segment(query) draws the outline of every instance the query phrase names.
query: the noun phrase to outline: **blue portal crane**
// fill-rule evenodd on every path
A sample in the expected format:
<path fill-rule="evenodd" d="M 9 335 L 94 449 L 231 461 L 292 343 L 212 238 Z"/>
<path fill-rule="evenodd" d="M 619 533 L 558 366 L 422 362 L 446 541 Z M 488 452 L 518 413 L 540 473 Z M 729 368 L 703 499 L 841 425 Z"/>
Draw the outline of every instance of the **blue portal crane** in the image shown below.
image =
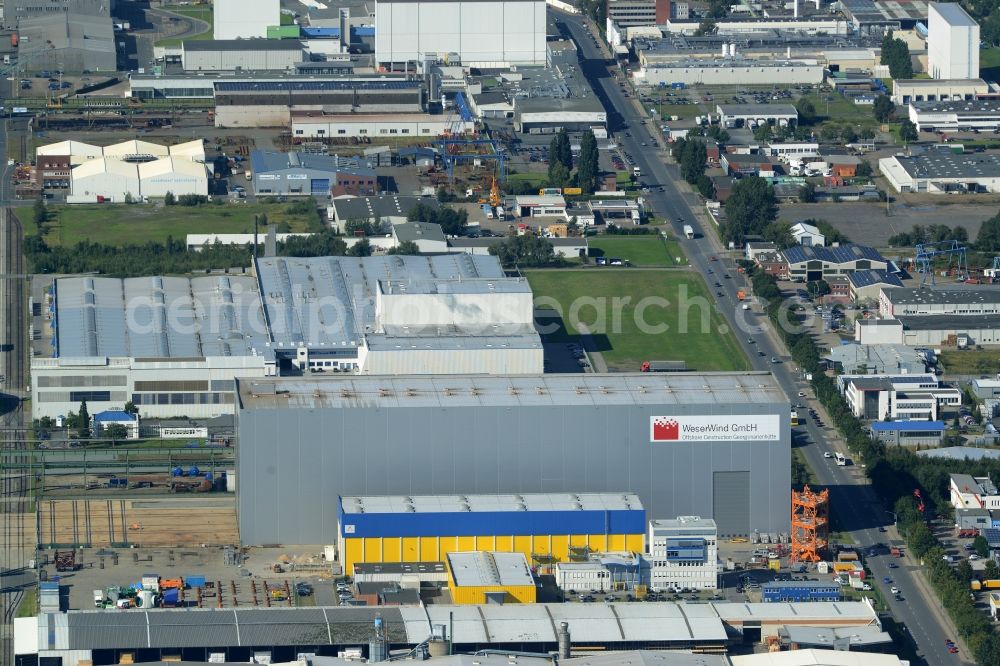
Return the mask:
<path fill-rule="evenodd" d="M 956 276 L 959 281 L 964 281 L 968 278 L 967 248 L 956 240 L 950 240 L 917 244 L 915 262 L 920 273 L 922 273 L 921 286 L 924 286 L 929 275 L 932 287 L 935 283 L 935 277 L 933 269 L 934 260 L 939 257 L 945 256 L 949 258 L 949 268 L 954 264 L 957 272 Z"/>

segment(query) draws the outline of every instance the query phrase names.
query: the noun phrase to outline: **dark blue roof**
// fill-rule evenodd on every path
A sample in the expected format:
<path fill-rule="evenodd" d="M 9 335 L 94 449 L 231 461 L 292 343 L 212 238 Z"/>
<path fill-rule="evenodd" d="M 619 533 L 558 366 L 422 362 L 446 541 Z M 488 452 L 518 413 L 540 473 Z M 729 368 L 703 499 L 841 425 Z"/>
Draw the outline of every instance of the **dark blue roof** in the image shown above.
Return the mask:
<path fill-rule="evenodd" d="M 942 432 L 946 429 L 943 421 L 907 421 L 874 422 L 871 427 L 872 431 L 879 432 L 905 431 L 910 432 Z"/>
<path fill-rule="evenodd" d="M 351 30 L 354 35 L 358 37 L 374 37 L 376 33 L 376 29 L 374 26 L 368 27 L 361 26 L 357 27 L 352 27 Z"/>
<path fill-rule="evenodd" d="M 897 287 L 902 287 L 903 283 L 896 275 L 888 273 L 887 271 L 875 269 L 858 271 L 848 274 L 848 279 L 854 287 L 864 287 L 879 284 L 884 284 Z"/>
<path fill-rule="evenodd" d="M 840 264 L 863 259 L 882 262 L 887 262 L 878 251 L 872 247 L 853 244 L 848 244 L 837 247 L 814 246 L 804 246 L 796 245 L 784 250 L 785 259 L 790 263 L 799 263 L 814 260 Z"/>
<path fill-rule="evenodd" d="M 275 92 L 305 90 L 312 91 L 388 90 L 400 90 L 419 89 L 422 83 L 418 80 L 357 81 L 353 80 L 336 81 L 323 80 L 292 80 L 288 81 L 225 81 L 215 83 L 216 92 Z"/>
<path fill-rule="evenodd" d="M 124 421 L 134 422 L 137 418 L 135 415 L 123 410 L 105 410 L 94 415 L 93 420 L 94 418 L 95 423 L 110 422 L 126 422 Z"/>
<path fill-rule="evenodd" d="M 307 27 L 301 27 L 302 34 L 307 37 L 316 37 L 339 38 L 340 32 L 339 27 Z"/>

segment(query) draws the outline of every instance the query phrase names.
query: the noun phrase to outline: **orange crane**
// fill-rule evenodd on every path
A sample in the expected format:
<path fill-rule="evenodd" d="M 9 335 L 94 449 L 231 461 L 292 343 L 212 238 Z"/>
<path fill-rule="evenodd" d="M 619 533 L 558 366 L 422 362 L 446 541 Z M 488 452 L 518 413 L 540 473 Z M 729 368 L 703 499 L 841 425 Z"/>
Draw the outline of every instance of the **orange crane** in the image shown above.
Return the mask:
<path fill-rule="evenodd" d="M 496 176 L 494 175 L 492 179 L 492 183 L 488 201 L 489 205 L 495 208 L 501 205 L 501 195 L 500 190 Z"/>

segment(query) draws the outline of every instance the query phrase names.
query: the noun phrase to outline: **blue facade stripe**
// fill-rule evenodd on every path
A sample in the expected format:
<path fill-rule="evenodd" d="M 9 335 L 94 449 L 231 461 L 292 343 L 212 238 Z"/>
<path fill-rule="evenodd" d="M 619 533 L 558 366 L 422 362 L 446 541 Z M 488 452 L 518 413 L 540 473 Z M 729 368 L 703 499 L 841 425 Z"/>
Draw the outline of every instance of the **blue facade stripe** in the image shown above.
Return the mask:
<path fill-rule="evenodd" d="M 483 512 L 386 513 L 344 514 L 341 508 L 339 512 L 340 534 L 345 537 L 409 537 L 510 535 L 518 536 L 574 534 L 641 534 L 645 532 L 646 522 L 645 510 L 579 511 Z"/>

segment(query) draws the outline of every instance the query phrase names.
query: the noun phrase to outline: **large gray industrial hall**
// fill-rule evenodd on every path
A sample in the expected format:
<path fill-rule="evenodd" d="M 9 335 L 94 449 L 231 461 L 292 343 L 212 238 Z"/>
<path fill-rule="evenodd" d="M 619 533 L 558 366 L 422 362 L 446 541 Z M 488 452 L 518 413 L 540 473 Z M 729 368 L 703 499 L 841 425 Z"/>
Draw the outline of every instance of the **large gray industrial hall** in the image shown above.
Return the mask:
<path fill-rule="evenodd" d="M 336 533 L 338 496 L 514 493 L 635 492 L 652 520 L 692 514 L 716 519 L 720 538 L 760 532 L 779 533 L 790 531 L 790 404 L 770 373 L 642 374 L 601 375 L 442 376 L 328 376 L 321 378 L 253 378 L 237 382 L 239 524 L 243 545 L 330 543 Z"/>

